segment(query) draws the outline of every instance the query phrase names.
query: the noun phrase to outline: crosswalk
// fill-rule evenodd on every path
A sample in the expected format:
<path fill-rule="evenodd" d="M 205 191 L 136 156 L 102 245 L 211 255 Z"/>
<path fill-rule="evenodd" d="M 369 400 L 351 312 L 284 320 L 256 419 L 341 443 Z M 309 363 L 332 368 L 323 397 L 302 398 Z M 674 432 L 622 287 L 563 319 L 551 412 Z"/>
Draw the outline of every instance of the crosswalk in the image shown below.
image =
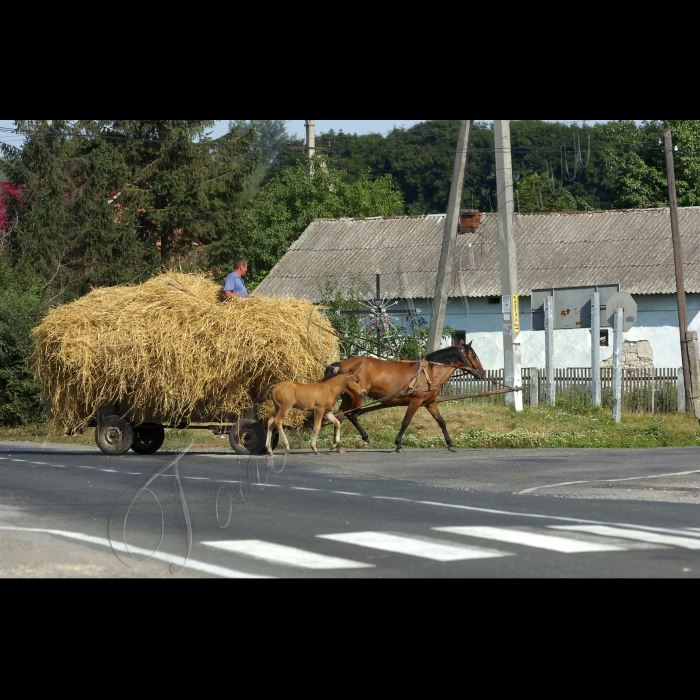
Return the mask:
<path fill-rule="evenodd" d="M 568 554 L 602 552 L 626 551 L 626 548 L 613 545 L 590 542 L 586 542 L 560 536 L 541 534 L 513 529 L 508 529 L 489 527 L 455 527 L 453 528 L 439 528 L 439 531 L 476 538 L 496 541 L 502 543 L 518 545 Z"/>
<path fill-rule="evenodd" d="M 677 548 L 700 551 L 700 538 L 689 530 L 687 536 L 621 526 L 580 524 L 564 526 L 526 527 L 458 526 L 433 528 L 424 535 L 370 531 L 317 535 L 314 540 L 343 545 L 342 557 L 330 556 L 313 550 L 321 543 L 304 549 L 261 540 L 238 540 L 202 542 L 204 546 L 239 557 L 277 566 L 302 570 L 333 571 L 376 568 L 377 564 L 354 560 L 351 548 L 357 548 L 356 558 L 362 552 L 372 561 L 379 558 L 367 556 L 367 551 L 388 555 L 401 555 L 445 564 L 520 556 L 526 556 L 528 550 L 541 550 L 562 555 L 606 554 L 642 550 Z M 443 539 L 446 534 L 455 539 Z"/>
<path fill-rule="evenodd" d="M 376 550 L 410 556 L 441 562 L 450 562 L 480 559 L 498 558 L 509 555 L 507 553 L 486 550 L 481 548 L 451 544 L 428 539 L 394 535 L 389 533 L 369 532 L 361 532 L 338 535 L 324 535 L 319 537 L 324 539 Z"/>
<path fill-rule="evenodd" d="M 340 558 L 322 555 L 287 546 L 256 540 L 245 540 L 243 541 L 213 542 L 202 543 L 206 546 L 232 553 L 246 556 L 270 563 L 312 570 L 325 570 L 373 568 L 369 565 Z"/>

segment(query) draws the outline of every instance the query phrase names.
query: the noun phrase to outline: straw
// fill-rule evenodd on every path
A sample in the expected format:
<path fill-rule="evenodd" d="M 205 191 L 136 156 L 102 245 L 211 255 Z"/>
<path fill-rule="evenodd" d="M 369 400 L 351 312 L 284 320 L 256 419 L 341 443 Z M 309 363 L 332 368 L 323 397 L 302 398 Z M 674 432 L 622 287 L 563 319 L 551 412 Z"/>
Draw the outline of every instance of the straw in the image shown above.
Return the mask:
<path fill-rule="evenodd" d="M 221 288 L 203 276 L 177 273 L 157 276 L 143 285 L 97 289 L 76 302 L 54 309 L 34 331 L 37 343 L 32 365 L 44 387 L 57 427 L 74 428 L 96 418 L 102 405 L 115 405 L 116 411 L 136 424 L 147 422 L 186 424 L 193 422 L 228 423 L 241 419 L 267 385 L 289 380 L 306 383 L 320 380 L 325 371 L 320 356 L 332 362 L 340 359 L 338 342 L 333 338 L 330 324 L 314 305 L 307 301 L 253 296 L 246 302 L 221 303 Z M 309 318 L 324 327 L 322 348 L 309 345 L 319 341 L 308 332 Z M 297 411 L 289 417 L 288 427 L 300 427 L 307 416 Z M 273 413 L 270 401 L 259 413 L 264 419 Z"/>

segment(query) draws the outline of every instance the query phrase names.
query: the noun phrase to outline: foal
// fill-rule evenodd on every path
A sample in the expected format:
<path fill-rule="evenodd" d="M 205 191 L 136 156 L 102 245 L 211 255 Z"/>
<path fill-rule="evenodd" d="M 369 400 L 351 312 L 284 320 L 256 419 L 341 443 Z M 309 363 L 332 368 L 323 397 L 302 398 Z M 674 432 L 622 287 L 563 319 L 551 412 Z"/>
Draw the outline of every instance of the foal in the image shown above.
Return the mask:
<path fill-rule="evenodd" d="M 266 448 L 269 455 L 274 455 L 271 445 L 273 428 L 275 428 L 282 438 L 287 453 L 291 452 L 283 427 L 283 423 L 292 408 L 314 412 L 314 426 L 311 443 L 314 454 L 318 457 L 317 438 L 325 417 L 335 425 L 335 441 L 331 449 L 337 449 L 340 453 L 341 424 L 332 411 L 340 396 L 346 392 L 350 384 L 354 393 L 365 399 L 367 394 L 361 390 L 357 375 L 338 375 L 324 381 L 311 384 L 304 384 L 289 382 L 269 386 L 261 396 L 262 403 L 271 395 L 275 408 L 275 413 L 268 424 Z"/>

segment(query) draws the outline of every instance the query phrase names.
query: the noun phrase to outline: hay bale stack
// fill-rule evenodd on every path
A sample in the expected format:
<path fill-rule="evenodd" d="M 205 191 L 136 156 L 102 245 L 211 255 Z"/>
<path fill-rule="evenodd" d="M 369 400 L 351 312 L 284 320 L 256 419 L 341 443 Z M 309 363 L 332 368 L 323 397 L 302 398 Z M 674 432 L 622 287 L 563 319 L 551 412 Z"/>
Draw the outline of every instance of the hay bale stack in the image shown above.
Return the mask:
<path fill-rule="evenodd" d="M 223 423 L 240 419 L 267 385 L 284 381 L 313 382 L 323 376 L 324 368 L 318 357 L 333 363 L 340 359 L 338 343 L 332 335 L 318 330 L 317 323 L 332 332 L 330 324 L 309 301 L 255 297 L 244 303 L 221 303 L 221 287 L 200 275 L 169 274 L 159 276 L 142 285 L 98 289 L 73 303 L 54 309 L 34 332 L 36 337 L 34 368 L 45 389 L 57 426 L 73 428 L 95 418 L 101 406 L 110 404 L 136 424 L 153 420 L 178 423 L 202 422 Z M 305 416 L 297 412 L 290 417 L 290 426 L 298 427 Z M 270 415 L 273 407 L 267 404 L 261 414 Z"/>

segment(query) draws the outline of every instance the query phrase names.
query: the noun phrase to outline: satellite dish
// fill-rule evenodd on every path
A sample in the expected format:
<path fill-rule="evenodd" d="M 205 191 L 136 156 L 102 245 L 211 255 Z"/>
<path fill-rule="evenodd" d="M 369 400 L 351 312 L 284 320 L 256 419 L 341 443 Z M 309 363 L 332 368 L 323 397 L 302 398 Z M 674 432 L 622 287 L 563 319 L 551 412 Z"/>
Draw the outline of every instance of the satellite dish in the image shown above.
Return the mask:
<path fill-rule="evenodd" d="M 623 332 L 628 332 L 636 325 L 638 316 L 638 309 L 637 304 L 631 295 L 622 292 L 613 295 L 608 301 L 606 307 L 606 318 L 609 325 L 614 329 L 616 309 L 621 308 L 624 312 L 624 321 Z"/>

